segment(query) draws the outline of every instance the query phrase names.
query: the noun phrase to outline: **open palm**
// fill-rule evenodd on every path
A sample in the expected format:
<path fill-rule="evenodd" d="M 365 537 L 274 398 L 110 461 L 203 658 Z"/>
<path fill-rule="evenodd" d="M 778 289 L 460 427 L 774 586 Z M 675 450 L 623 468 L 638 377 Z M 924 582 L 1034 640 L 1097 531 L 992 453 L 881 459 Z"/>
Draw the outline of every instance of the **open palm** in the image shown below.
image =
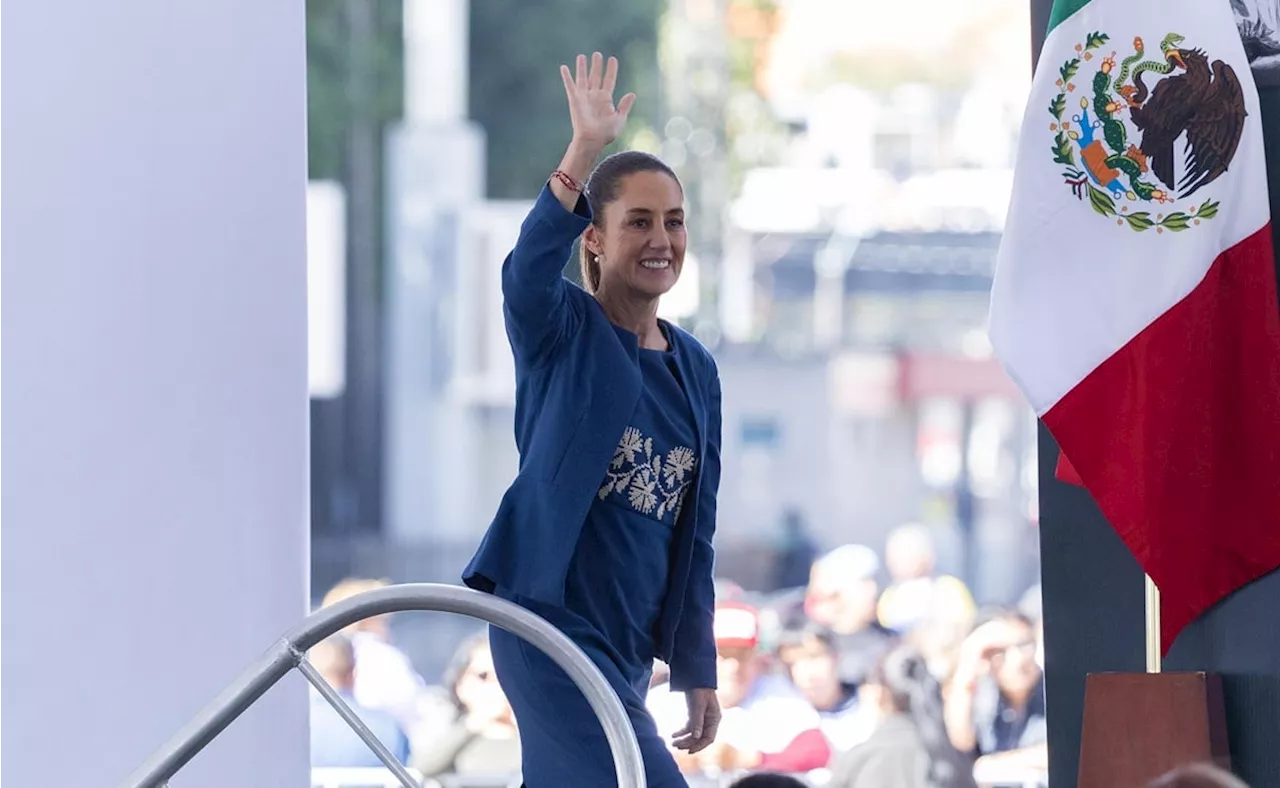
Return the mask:
<path fill-rule="evenodd" d="M 623 96 L 615 107 L 613 97 L 618 71 L 618 60 L 614 57 L 609 57 L 606 66 L 600 53 L 596 52 L 591 57 L 589 70 L 586 56 L 579 54 L 576 59 L 576 74 L 571 75 L 569 67 L 562 65 L 560 69 L 567 95 L 574 138 L 603 147 L 616 140 L 626 123 L 629 112 L 636 98 L 633 92 Z"/>

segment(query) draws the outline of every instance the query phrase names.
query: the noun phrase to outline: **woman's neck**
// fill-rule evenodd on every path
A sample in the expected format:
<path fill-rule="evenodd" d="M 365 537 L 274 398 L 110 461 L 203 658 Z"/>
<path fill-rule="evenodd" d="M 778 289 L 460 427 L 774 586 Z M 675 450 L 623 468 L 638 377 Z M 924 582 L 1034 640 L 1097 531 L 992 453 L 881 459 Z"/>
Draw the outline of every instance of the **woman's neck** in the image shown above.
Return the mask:
<path fill-rule="evenodd" d="M 664 350 L 668 345 L 666 338 L 661 329 L 657 316 L 658 299 L 637 300 L 614 296 L 603 288 L 596 290 L 595 296 L 611 323 L 636 334 L 641 348 Z"/>

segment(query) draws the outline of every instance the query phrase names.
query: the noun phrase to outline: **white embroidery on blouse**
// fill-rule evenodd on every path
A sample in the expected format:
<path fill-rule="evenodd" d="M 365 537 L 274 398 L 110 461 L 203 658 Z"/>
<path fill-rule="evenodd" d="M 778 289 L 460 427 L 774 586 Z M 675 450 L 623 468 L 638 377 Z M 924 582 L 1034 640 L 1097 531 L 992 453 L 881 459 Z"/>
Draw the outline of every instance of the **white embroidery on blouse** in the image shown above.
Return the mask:
<path fill-rule="evenodd" d="M 673 521 L 677 520 L 686 494 L 693 479 L 696 460 L 693 450 L 683 446 L 674 447 L 665 455 L 653 453 L 653 439 L 643 435 L 639 429 L 629 426 L 622 435 L 606 474 L 606 478 L 598 493 L 599 499 L 604 501 L 613 493 L 636 511 L 664 521 L 670 513 Z"/>

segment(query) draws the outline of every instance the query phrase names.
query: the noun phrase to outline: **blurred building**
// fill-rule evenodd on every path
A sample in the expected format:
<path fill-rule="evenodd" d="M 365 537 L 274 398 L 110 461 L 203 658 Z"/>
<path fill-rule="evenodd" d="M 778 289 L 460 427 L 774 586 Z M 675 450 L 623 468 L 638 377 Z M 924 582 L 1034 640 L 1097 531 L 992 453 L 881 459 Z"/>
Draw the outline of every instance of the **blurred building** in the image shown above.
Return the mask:
<path fill-rule="evenodd" d="M 879 549 L 889 529 L 908 520 L 927 522 L 939 533 L 941 569 L 965 577 L 980 602 L 1013 602 L 1036 578 L 1034 419 L 991 357 L 985 334 L 987 298 L 1008 199 L 1023 74 L 999 71 L 1012 60 L 1025 72 L 1025 10 L 1000 0 L 948 16 L 982 24 L 947 28 L 922 18 L 931 50 L 922 56 L 919 37 L 816 36 L 800 48 L 820 6 L 839 16 L 855 12 L 839 3 L 682 0 L 671 5 L 664 30 L 665 122 L 655 147 L 680 170 L 690 195 L 694 233 L 682 287 L 664 304 L 664 315 L 697 332 L 717 355 L 725 390 L 723 471 L 718 538 L 720 572 L 751 588 L 767 583 L 785 509 L 799 509 L 821 547 L 858 540 Z M 501 314 L 499 269 L 529 205 L 484 198 L 483 130 L 466 120 L 466 0 L 452 0 L 440 14 L 405 15 L 405 119 L 387 138 L 383 516 L 380 533 L 316 539 L 313 572 L 317 588 L 351 573 L 454 583 L 518 467 L 513 438 L 514 375 Z M 408 625 L 401 634 L 429 676 L 467 623 L 433 618 L 430 626 Z M 946 57 L 955 80 L 907 80 L 879 86 L 857 70 L 922 57 Z M 1002 37 L 1017 28 L 1017 53 Z"/>

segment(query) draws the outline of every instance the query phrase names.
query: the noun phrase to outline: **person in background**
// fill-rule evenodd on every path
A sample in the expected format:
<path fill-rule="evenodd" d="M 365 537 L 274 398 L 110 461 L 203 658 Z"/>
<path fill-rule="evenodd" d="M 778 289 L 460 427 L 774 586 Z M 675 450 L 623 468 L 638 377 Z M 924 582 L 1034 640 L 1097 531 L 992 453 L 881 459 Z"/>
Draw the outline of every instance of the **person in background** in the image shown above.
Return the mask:
<path fill-rule="evenodd" d="M 356 672 L 356 661 L 353 647 L 349 639 L 341 635 L 335 635 L 317 644 L 308 652 L 308 659 L 320 675 L 330 684 L 377 738 L 402 764 L 409 758 L 409 745 L 407 737 L 394 718 L 387 712 L 362 706 L 353 694 Z M 310 705 L 310 738 L 311 764 L 313 768 L 374 768 L 384 766 L 374 753 L 322 695 L 312 689 Z"/>
<path fill-rule="evenodd" d="M 949 621 L 934 619 L 927 619 L 917 625 L 903 637 L 903 642 L 909 644 L 918 650 L 928 663 L 931 671 L 937 679 L 945 684 L 954 673 L 961 645 L 972 630 L 973 620 Z"/>
<path fill-rule="evenodd" d="M 456 651 L 445 673 L 444 686 L 448 689 L 455 713 L 454 720 L 447 730 L 416 747 L 412 759 L 412 766 L 426 777 L 452 772 L 459 775 L 505 775 L 519 773 L 521 766 L 520 742 L 512 710 L 497 680 L 486 631 L 464 641 Z"/>
<path fill-rule="evenodd" d="M 812 565 L 818 554 L 818 549 L 808 529 L 802 514 L 798 509 L 788 508 L 783 514 L 781 528 L 781 542 L 773 577 L 773 590 L 777 591 L 801 587 L 807 582 Z"/>
<path fill-rule="evenodd" d="M 1044 656 L 1044 634 L 1042 592 L 1040 583 L 1036 583 L 1029 588 L 1020 599 L 1017 605 L 1017 611 L 1034 624 L 1037 645 L 1035 661 L 1043 673 L 1045 665 Z"/>
<path fill-rule="evenodd" d="M 834 634 L 839 654 L 839 671 L 841 682 L 855 686 L 860 685 L 894 640 L 894 634 L 877 622 L 876 603 L 878 595 L 877 574 L 881 565 L 874 551 L 863 545 L 849 544 L 837 548 L 819 559 L 812 567 L 804 601 L 804 611 L 809 619 L 830 628 Z"/>
<path fill-rule="evenodd" d="M 909 646 L 898 646 L 883 657 L 877 666 L 871 680 L 883 719 L 868 740 L 834 762 L 828 788 L 974 788 L 971 764 L 950 744 L 944 718 L 941 690 L 922 656 Z"/>
<path fill-rule="evenodd" d="M 714 626 L 717 651 L 717 692 L 723 715 L 716 742 L 698 755 L 676 752 L 677 761 L 685 773 L 728 772 L 745 769 L 762 769 L 780 772 L 804 772 L 826 766 L 831 754 L 830 746 L 822 732 L 819 715 L 785 677 L 768 673 L 759 645 L 759 613 L 754 607 L 739 603 L 719 603 L 716 608 Z M 660 688 L 650 694 L 649 704 L 660 731 L 669 735 L 681 722 L 681 705 L 676 697 Z"/>
<path fill-rule="evenodd" d="M 939 623 L 972 621 L 975 609 L 972 596 L 963 582 L 952 576 L 936 575 L 936 551 L 931 533 L 922 525 L 911 523 L 893 529 L 886 542 L 885 560 L 892 582 L 881 595 L 878 606 L 878 619 L 885 628 L 905 633 L 926 621 Z"/>
<path fill-rule="evenodd" d="M 1014 610 L 995 611 L 962 644 L 955 671 L 946 691 L 946 722 L 950 740 L 959 752 L 978 756 L 977 769 L 997 760 L 1002 767 L 1038 772 L 1047 770 L 1047 732 L 1042 668 L 1036 662 L 1037 646 L 1036 628 L 1026 617 Z"/>
<path fill-rule="evenodd" d="M 865 740 L 871 733 L 878 721 L 878 714 L 873 705 L 859 702 L 859 687 L 841 681 L 838 669 L 839 658 L 838 647 L 834 635 L 823 625 L 810 623 L 804 627 L 785 631 L 778 648 L 778 657 L 795 686 L 817 711 L 821 720 L 821 728 L 835 752 L 844 752 Z"/>
<path fill-rule="evenodd" d="M 1175 769 L 1148 784 L 1147 788 L 1250 788 L 1247 784 L 1226 770 L 1209 763 L 1198 763 L 1183 766 Z"/>
<path fill-rule="evenodd" d="M 416 738 L 416 730 L 422 722 L 421 705 L 426 685 L 406 654 L 391 642 L 390 615 L 381 615 L 361 620 L 342 630 L 353 646 L 356 663 L 354 697 L 363 707 L 383 710 L 391 714 L 410 738 Z M 321 607 L 328 607 L 365 592 L 389 586 L 388 581 L 379 579 L 347 578 L 335 585 L 324 597 Z"/>
<path fill-rule="evenodd" d="M 715 578 L 713 584 L 714 592 L 716 600 L 726 602 L 734 602 L 741 601 L 745 598 L 746 593 L 742 586 L 732 580 L 725 578 Z"/>
<path fill-rule="evenodd" d="M 740 778 L 731 784 L 728 788 L 809 788 L 808 784 L 793 776 L 770 772 L 758 772 Z"/>

